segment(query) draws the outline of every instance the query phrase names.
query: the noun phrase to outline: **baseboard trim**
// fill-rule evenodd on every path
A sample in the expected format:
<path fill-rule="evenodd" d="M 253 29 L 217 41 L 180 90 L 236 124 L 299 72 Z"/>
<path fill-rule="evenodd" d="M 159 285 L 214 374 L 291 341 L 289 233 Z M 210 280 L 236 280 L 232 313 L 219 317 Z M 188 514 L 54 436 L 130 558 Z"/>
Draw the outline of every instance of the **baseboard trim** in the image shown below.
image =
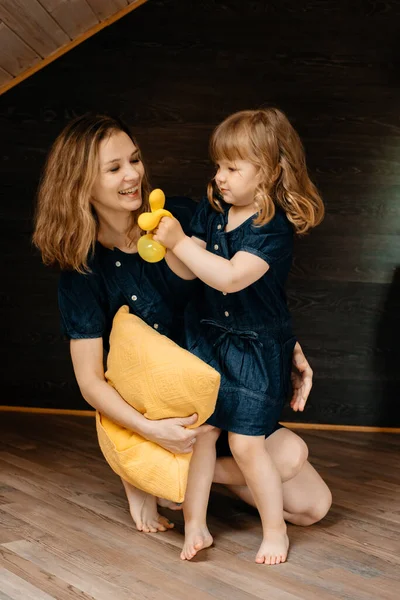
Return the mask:
<path fill-rule="evenodd" d="M 62 415 L 70 416 L 93 417 L 95 416 L 95 410 L 74 410 L 66 409 L 44 408 L 12 406 L 0 406 L 0 412 L 32 413 L 35 414 Z"/>
<path fill-rule="evenodd" d="M 281 424 L 290 429 L 314 430 L 325 431 L 341 431 L 356 432 L 379 433 L 387 433 L 400 434 L 400 428 L 379 427 L 350 425 L 341 425 L 287 422 L 282 421 Z M 92 410 L 77 410 L 46 408 L 18 407 L 10 406 L 0 406 L 0 412 L 6 412 L 25 413 L 72 416 L 89 417 L 94 417 L 96 411 Z"/>
<path fill-rule="evenodd" d="M 281 422 L 281 424 L 290 429 L 316 430 L 325 431 L 339 431 L 358 432 L 381 433 L 389 433 L 400 434 L 400 428 L 366 426 L 350 425 L 342 425 L 305 423 L 287 422 Z"/>

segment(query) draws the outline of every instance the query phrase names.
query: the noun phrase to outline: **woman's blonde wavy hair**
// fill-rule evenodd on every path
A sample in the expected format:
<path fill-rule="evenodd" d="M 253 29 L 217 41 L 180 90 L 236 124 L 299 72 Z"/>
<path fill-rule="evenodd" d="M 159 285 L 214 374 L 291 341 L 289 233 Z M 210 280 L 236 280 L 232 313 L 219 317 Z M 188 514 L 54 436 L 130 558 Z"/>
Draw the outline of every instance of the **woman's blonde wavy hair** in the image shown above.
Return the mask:
<path fill-rule="evenodd" d="M 86 114 L 75 119 L 67 125 L 57 138 L 49 152 L 38 190 L 38 197 L 33 242 L 41 252 L 43 262 L 47 265 L 57 264 L 63 269 L 71 269 L 82 273 L 90 271 L 87 258 L 94 252 L 98 231 L 98 223 L 96 214 L 91 202 L 91 194 L 95 180 L 99 172 L 99 144 L 114 133 L 123 132 L 128 135 L 139 151 L 139 147 L 128 127 L 121 120 L 106 115 Z M 148 198 L 150 187 L 146 172 L 142 180 L 142 206 L 132 214 L 132 225 L 128 233 L 128 238 L 133 244 L 138 235 L 136 223 L 139 213 L 149 210 Z"/>
<path fill-rule="evenodd" d="M 284 113 L 276 108 L 240 111 L 228 117 L 214 130 L 210 142 L 210 157 L 216 163 L 223 161 L 247 160 L 256 167 L 261 175 L 254 199 L 259 211 L 254 221 L 254 225 L 265 225 L 275 216 L 276 205 L 283 209 L 298 235 L 304 234 L 321 222 L 324 216 L 324 207 L 321 197 L 308 175 L 303 147 L 299 137 Z M 212 206 L 218 211 L 222 210 L 219 201 L 221 197 L 214 177 L 208 185 L 207 195 Z"/>

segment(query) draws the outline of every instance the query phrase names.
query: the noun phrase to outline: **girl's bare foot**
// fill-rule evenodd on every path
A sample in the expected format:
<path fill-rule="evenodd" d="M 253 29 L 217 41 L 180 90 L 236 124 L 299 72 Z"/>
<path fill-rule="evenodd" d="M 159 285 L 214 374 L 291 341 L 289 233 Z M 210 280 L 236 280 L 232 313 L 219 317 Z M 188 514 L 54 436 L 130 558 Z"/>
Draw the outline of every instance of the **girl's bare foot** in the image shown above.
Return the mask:
<path fill-rule="evenodd" d="M 287 557 L 289 545 L 289 540 L 286 531 L 286 526 L 281 529 L 268 529 L 267 534 L 264 538 L 262 543 L 256 556 L 255 562 L 261 564 L 276 565 L 285 562 Z"/>
<path fill-rule="evenodd" d="M 212 545 L 213 539 L 206 525 L 200 526 L 185 525 L 185 542 L 180 557 L 183 560 L 190 560 L 201 550 L 207 548 Z"/>
<path fill-rule="evenodd" d="M 157 510 L 157 502 L 156 497 L 134 487 L 125 481 L 123 483 L 127 496 L 130 512 L 133 520 L 138 530 L 147 533 L 165 532 L 175 526 L 166 517 L 160 516 Z"/>
<path fill-rule="evenodd" d="M 157 504 L 162 507 L 167 508 L 171 510 L 176 510 L 174 511 L 182 510 L 183 504 L 184 503 L 178 503 L 162 498 L 158 497 L 160 498 L 157 498 Z"/>

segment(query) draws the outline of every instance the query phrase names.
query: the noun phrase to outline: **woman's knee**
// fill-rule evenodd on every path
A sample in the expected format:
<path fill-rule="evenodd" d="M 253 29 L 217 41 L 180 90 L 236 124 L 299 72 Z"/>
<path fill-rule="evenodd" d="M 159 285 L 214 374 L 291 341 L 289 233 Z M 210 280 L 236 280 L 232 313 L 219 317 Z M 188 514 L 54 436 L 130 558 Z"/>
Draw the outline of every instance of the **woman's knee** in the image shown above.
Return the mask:
<path fill-rule="evenodd" d="M 296 435 L 295 439 L 291 440 L 291 447 L 290 456 L 287 455 L 286 458 L 287 458 L 285 468 L 283 472 L 284 480 L 292 478 L 298 473 L 299 473 L 303 466 L 306 462 L 308 458 L 309 452 L 307 444 L 305 443 L 303 439 Z"/>
<path fill-rule="evenodd" d="M 326 516 L 330 509 L 332 504 L 332 494 L 330 490 L 326 484 L 325 484 L 322 492 L 315 497 L 315 501 L 313 505 L 309 507 L 307 513 L 310 520 L 309 524 L 311 525 L 316 523 L 322 520 Z"/>

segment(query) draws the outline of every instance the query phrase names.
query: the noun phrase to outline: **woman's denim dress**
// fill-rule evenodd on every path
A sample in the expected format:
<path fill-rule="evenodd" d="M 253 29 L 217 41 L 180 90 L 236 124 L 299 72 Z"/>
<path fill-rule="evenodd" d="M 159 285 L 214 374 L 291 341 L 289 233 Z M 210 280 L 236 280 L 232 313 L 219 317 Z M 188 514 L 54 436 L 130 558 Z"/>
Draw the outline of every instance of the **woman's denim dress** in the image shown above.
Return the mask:
<path fill-rule="evenodd" d="M 105 350 L 109 349 L 109 336 L 114 315 L 122 305 L 128 305 L 132 313 L 138 316 L 159 332 L 177 341 L 182 341 L 184 308 L 190 296 L 197 287 L 195 282 L 182 280 L 171 271 L 164 260 L 157 263 L 148 263 L 142 260 L 138 254 L 125 253 L 116 248 L 108 249 L 97 243 L 95 251 L 89 262 L 91 273 L 81 274 L 75 271 L 63 271 L 60 278 L 58 295 L 62 329 L 66 336 L 73 339 L 102 337 Z M 183 227 L 187 231 L 196 206 L 194 202 L 187 198 L 168 198 L 166 206 L 180 221 Z"/>
<path fill-rule="evenodd" d="M 276 429 L 289 388 L 292 354 L 296 341 L 293 335 L 284 287 L 292 262 L 293 240 L 293 229 L 282 210 L 277 210 L 274 218 L 267 224 L 260 227 L 253 224 L 254 216 L 248 219 L 234 230 L 226 232 L 229 206 L 222 203 L 223 213 L 218 213 L 206 199 L 201 202 L 191 223 L 191 234 L 206 242 L 208 251 L 229 260 L 239 251 L 249 252 L 265 260 L 270 267 L 264 276 L 256 282 L 239 292 L 226 294 L 203 284 L 187 307 L 185 315 L 185 344 L 187 349 L 221 372 L 221 384 L 216 409 L 208 422 L 221 429 L 247 435 L 268 435 Z"/>

